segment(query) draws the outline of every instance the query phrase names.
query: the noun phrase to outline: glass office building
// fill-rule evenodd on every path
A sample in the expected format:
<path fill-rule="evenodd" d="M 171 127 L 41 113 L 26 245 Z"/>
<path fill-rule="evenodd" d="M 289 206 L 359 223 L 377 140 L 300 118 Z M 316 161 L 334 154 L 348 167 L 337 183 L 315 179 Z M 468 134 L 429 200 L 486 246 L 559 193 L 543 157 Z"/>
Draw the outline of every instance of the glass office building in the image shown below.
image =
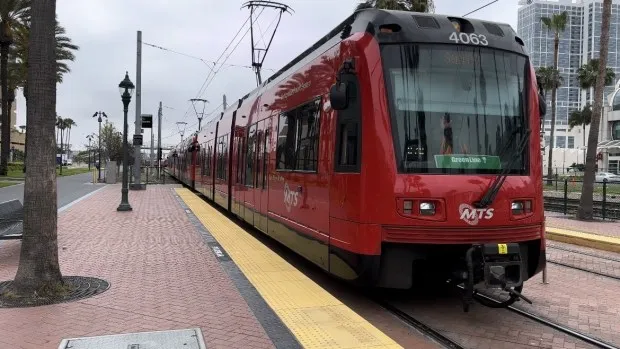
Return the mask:
<path fill-rule="evenodd" d="M 602 15 L 602 0 L 519 0 L 517 33 L 524 41 L 535 67 L 548 66 L 553 66 L 554 46 L 554 33 L 550 31 L 542 24 L 541 17 L 548 17 L 566 11 L 569 17 L 565 31 L 560 34 L 558 62 L 558 68 L 563 78 L 563 85 L 557 90 L 556 113 L 556 129 L 554 146 L 560 148 L 575 148 L 584 146 L 582 128 L 576 127 L 569 131 L 568 120 L 570 113 L 583 107 L 587 102 L 592 103 L 593 89 L 587 90 L 581 90 L 577 79 L 579 67 L 592 58 L 598 58 Z M 620 77 L 620 57 L 617 52 L 620 47 L 620 0 L 614 0 L 612 6 L 612 14 L 610 28 L 609 52 L 607 66 L 613 69 L 616 74 L 616 82 Z M 545 122 L 545 140 L 548 147 L 551 127 L 550 112 Z M 614 90 L 613 84 L 605 89 L 604 96 L 608 97 Z M 547 93 L 549 113 L 551 109 L 551 92 Z M 605 135 L 601 133 L 600 140 L 606 139 Z"/>

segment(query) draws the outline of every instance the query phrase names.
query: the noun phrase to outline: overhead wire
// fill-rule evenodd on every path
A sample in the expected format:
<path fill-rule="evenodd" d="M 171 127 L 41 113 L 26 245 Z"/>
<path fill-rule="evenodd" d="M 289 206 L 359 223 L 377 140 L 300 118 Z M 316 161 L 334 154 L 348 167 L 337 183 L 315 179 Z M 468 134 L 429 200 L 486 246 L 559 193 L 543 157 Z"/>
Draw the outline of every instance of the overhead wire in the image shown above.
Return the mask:
<path fill-rule="evenodd" d="M 213 69 L 207 64 L 216 64 L 216 62 L 212 61 L 196 56 L 177 51 L 169 48 L 158 45 L 142 42 L 145 45 L 165 51 L 177 54 L 201 61 L 211 70 Z M 252 69 L 252 66 L 247 65 L 229 64 L 222 64 L 222 66 L 243 68 Z M 263 68 L 269 70 L 276 72 L 274 68 Z"/>
<path fill-rule="evenodd" d="M 251 27 L 248 27 L 241 38 L 225 58 L 216 71 L 215 69 L 221 59 L 241 32 L 246 23 L 250 20 L 251 16 L 249 16 L 240 28 L 224 50 L 220 55 L 215 62 L 209 61 L 205 59 L 156 45 L 147 43 L 149 46 L 181 55 L 191 58 L 199 60 L 206 64 L 210 69 L 210 70 L 197 95 L 195 98 L 200 98 L 201 96 L 214 80 L 216 76 L 224 66 L 250 68 L 253 68 L 249 66 L 245 66 L 230 64 L 224 64 L 236 50 L 240 44 L 250 31 Z M 252 22 L 253 25 L 260 17 L 264 11 L 263 7 L 260 12 L 256 16 Z M 224 104 L 222 103 L 206 116 L 211 116 Z M 188 113 L 191 109 L 191 104 L 184 113 L 183 120 L 187 119 Z M 178 134 L 178 131 L 162 138 L 163 140 L 174 136 Z M 270 28 L 277 19 L 277 17 L 267 26 L 266 31 Z M 264 34 L 261 27 L 260 33 L 264 44 L 265 43 Z M 197 121 L 188 127 L 190 129 L 197 125 Z M 205 122 L 205 125 L 213 121 L 214 118 Z M 209 67 L 207 63 L 213 63 L 213 68 Z M 265 68 L 269 70 L 275 71 L 273 68 Z M 179 110 L 171 107 L 166 108 L 177 110 Z M 204 116 L 203 120 L 207 118 Z"/>
<path fill-rule="evenodd" d="M 250 32 L 250 28 L 249 26 L 246 30 L 246 31 L 242 37 L 224 60 L 224 64 L 226 62 L 235 51 L 240 44 L 248 33 Z M 205 91 L 213 81 L 215 77 L 222 67 L 221 64 L 217 71 L 216 70 L 211 78 L 211 79 L 205 87 L 203 83 Z M 264 8 L 263 7 L 256 17 L 252 22 L 253 23 L 257 21 L 260 17 L 262 14 L 264 10 Z M 200 97 L 195 97 L 198 98 Z"/>
<path fill-rule="evenodd" d="M 206 90 L 217 74 L 221 69 L 221 64 L 217 71 L 211 70 L 208 74 L 195 98 L 200 98 L 204 90 Z M 250 21 L 251 15 L 246 20 L 221 54 L 217 59 L 214 64 L 214 69 L 217 64 L 224 55 L 228 49 L 232 44 L 243 29 L 248 21 Z M 236 49 L 240 43 L 245 37 L 250 28 L 248 28 L 245 33 L 237 43 L 230 53 L 224 60 L 223 65 L 230 56 Z M 189 105 L 183 117 L 185 120 L 187 117 L 187 115 L 190 109 Z M 256 19 L 262 14 L 262 10 L 261 12 Z"/>

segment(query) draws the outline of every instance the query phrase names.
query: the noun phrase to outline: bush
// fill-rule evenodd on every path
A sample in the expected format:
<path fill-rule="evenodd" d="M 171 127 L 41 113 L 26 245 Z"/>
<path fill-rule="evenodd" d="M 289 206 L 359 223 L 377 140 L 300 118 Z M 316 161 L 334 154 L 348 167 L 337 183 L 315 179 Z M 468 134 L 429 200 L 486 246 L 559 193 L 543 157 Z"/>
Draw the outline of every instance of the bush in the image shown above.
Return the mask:
<path fill-rule="evenodd" d="M 8 163 L 8 169 L 6 169 L 10 172 L 22 172 L 24 167 L 24 163 L 22 162 L 11 162 L 13 163 Z"/>

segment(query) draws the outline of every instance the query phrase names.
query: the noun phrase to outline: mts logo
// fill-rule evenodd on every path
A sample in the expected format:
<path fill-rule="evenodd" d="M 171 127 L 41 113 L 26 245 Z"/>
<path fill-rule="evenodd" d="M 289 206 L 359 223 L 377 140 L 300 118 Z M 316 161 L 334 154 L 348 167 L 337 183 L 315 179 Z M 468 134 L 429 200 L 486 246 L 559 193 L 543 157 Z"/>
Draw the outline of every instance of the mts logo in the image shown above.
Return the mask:
<path fill-rule="evenodd" d="M 286 208 L 288 212 L 291 212 L 292 207 L 296 207 L 298 204 L 298 198 L 299 192 L 290 190 L 288 183 L 285 183 L 284 188 L 284 203 Z"/>
<path fill-rule="evenodd" d="M 471 225 L 477 225 L 481 219 L 487 220 L 492 218 L 494 214 L 494 209 L 490 208 L 478 209 L 468 204 L 460 204 L 459 209 L 460 219 L 466 222 Z"/>

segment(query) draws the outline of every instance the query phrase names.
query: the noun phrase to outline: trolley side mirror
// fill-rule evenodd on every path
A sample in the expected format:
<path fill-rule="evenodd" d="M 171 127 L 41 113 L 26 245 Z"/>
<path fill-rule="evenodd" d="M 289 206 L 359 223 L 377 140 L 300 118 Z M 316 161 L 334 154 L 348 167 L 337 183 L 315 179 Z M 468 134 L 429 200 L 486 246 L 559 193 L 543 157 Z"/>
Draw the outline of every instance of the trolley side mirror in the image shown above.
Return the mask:
<path fill-rule="evenodd" d="M 546 115 L 546 113 L 547 107 L 545 98 L 540 92 L 538 96 L 539 102 L 539 111 L 541 119 Z"/>
<path fill-rule="evenodd" d="M 330 102 L 332 109 L 337 110 L 342 110 L 348 107 L 347 85 L 343 82 L 338 82 L 331 87 L 330 92 Z"/>

